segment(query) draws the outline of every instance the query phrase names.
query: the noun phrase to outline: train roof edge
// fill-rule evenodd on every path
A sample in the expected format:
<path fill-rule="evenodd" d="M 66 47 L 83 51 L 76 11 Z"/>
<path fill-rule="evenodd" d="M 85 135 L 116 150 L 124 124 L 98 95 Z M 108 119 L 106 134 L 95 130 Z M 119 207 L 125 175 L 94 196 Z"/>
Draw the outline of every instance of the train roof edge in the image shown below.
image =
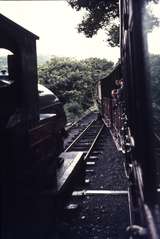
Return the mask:
<path fill-rule="evenodd" d="M 108 78 L 113 72 L 119 68 L 120 71 L 121 67 L 121 61 L 119 60 L 113 67 L 111 70 L 111 72 L 110 72 L 104 77 L 97 80 L 97 84 L 99 81 L 103 81 L 107 79 L 105 78 Z"/>
<path fill-rule="evenodd" d="M 11 20 L 5 16 L 1 14 L 0 15 L 0 30 L 7 31 L 11 31 L 12 35 L 13 33 L 22 35 L 26 36 L 27 35 L 31 38 L 35 38 L 33 39 L 38 40 L 39 38 L 38 36 L 24 28 L 18 24 Z"/>

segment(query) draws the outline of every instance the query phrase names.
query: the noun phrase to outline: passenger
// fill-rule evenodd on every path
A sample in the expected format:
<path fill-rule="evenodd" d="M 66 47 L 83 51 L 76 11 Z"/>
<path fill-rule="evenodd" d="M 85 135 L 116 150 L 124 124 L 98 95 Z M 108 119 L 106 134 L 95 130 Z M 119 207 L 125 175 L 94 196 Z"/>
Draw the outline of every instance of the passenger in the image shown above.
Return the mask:
<path fill-rule="evenodd" d="M 120 84 L 121 80 L 115 80 L 115 85 L 119 88 L 121 86 L 121 82 Z"/>
<path fill-rule="evenodd" d="M 117 99 L 118 94 L 118 90 L 117 89 L 113 89 L 111 92 L 111 95 L 113 99 Z"/>
<path fill-rule="evenodd" d="M 119 81 L 120 88 L 118 90 L 118 98 L 120 101 L 124 100 L 124 84 L 122 79 L 120 80 Z"/>
<path fill-rule="evenodd" d="M 123 100 L 124 98 L 123 94 L 124 96 L 124 86 L 123 81 L 121 78 L 120 80 L 116 80 L 115 83 L 115 85 L 119 88 L 112 90 L 111 94 L 114 99 L 116 99 Z"/>

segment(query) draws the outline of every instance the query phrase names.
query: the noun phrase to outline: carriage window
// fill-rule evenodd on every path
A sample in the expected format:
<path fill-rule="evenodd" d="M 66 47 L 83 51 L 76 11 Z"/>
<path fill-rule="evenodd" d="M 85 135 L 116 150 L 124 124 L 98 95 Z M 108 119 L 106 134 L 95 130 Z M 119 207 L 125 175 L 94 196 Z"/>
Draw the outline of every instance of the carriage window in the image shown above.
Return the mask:
<path fill-rule="evenodd" d="M 151 87 L 151 98 L 152 102 L 153 120 L 154 143 L 154 152 L 157 165 L 157 176 L 158 186 L 160 189 L 160 47 L 159 43 L 160 35 L 160 20 L 159 16 L 160 8 L 160 1 L 154 0 L 153 2 L 153 0 L 148 3 L 147 4 L 144 10 L 143 24 L 144 30 L 144 39 L 148 41 L 146 41 L 146 46 L 148 47 L 148 51 L 144 51 L 146 52 L 146 62 L 148 67 L 146 68 L 150 71 L 149 73 L 151 81 L 150 83 Z"/>
<path fill-rule="evenodd" d="M 0 47 L 0 87 L 5 86 L 7 87 L 8 86 L 12 84 L 13 82 L 13 80 L 10 74 L 9 74 L 10 72 L 9 67 L 10 69 L 9 63 L 10 65 L 10 59 L 13 55 L 12 52 L 9 51 L 5 49 L 1 49 Z"/>

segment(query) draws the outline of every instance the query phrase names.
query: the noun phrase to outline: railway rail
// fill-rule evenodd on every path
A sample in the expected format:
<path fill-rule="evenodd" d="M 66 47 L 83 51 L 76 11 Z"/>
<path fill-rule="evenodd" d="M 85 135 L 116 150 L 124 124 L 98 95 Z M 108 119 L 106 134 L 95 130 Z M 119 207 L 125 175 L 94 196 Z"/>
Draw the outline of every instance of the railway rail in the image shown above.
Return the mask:
<path fill-rule="evenodd" d="M 72 151 L 82 151 L 88 155 L 91 151 L 99 136 L 104 126 L 102 122 L 97 120 L 92 120 L 87 126 L 73 141 L 65 150 L 65 152 Z"/>
<path fill-rule="evenodd" d="M 72 125 L 71 127 L 67 128 L 66 129 L 68 136 L 68 137 L 64 139 L 64 147 L 65 151 L 66 149 L 79 134 L 85 130 L 85 128 L 89 125 L 91 121 L 96 120 L 97 116 L 97 113 L 94 111 L 88 111 L 90 112 L 83 117 L 79 119 L 81 120 L 79 120 L 73 124 Z"/>
<path fill-rule="evenodd" d="M 71 131 L 75 126 L 76 128 L 78 124 L 79 126 L 83 121 L 84 123 L 84 119 L 86 121 L 88 119 L 92 118 L 95 113 L 95 107 L 92 107 L 90 108 L 86 111 L 84 112 L 83 116 L 78 119 L 77 121 L 70 123 L 66 125 L 66 130 L 67 132 Z"/>

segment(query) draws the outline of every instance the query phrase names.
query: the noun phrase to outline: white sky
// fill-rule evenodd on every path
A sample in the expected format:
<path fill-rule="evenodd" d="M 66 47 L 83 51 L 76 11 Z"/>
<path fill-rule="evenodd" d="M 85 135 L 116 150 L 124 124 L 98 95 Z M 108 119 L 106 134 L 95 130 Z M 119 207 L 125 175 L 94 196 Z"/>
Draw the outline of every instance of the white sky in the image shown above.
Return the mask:
<path fill-rule="evenodd" d="M 148 44 L 149 52 L 156 54 L 159 54 L 160 56 L 160 46 L 159 42 L 160 36 L 160 27 L 153 29 L 153 31 L 152 32 L 148 34 Z M 160 0 L 158 4 L 153 4 L 155 3 L 150 4 L 152 11 L 155 16 L 160 19 Z"/>
<path fill-rule="evenodd" d="M 105 40 L 105 35 L 103 31 L 100 31 L 96 37 L 90 38 L 86 38 L 83 34 L 79 34 L 76 29 L 78 23 L 80 23 L 83 16 L 86 12 L 78 12 L 74 10 L 69 6 L 67 2 L 60 0 L 54 1 L 0 1 L 0 12 L 4 15 L 17 23 L 40 37 L 40 41 L 37 41 L 37 54 L 63 56 L 82 58 L 93 57 L 106 58 L 116 62 L 119 57 L 119 49 L 115 48 L 107 47 Z"/>

